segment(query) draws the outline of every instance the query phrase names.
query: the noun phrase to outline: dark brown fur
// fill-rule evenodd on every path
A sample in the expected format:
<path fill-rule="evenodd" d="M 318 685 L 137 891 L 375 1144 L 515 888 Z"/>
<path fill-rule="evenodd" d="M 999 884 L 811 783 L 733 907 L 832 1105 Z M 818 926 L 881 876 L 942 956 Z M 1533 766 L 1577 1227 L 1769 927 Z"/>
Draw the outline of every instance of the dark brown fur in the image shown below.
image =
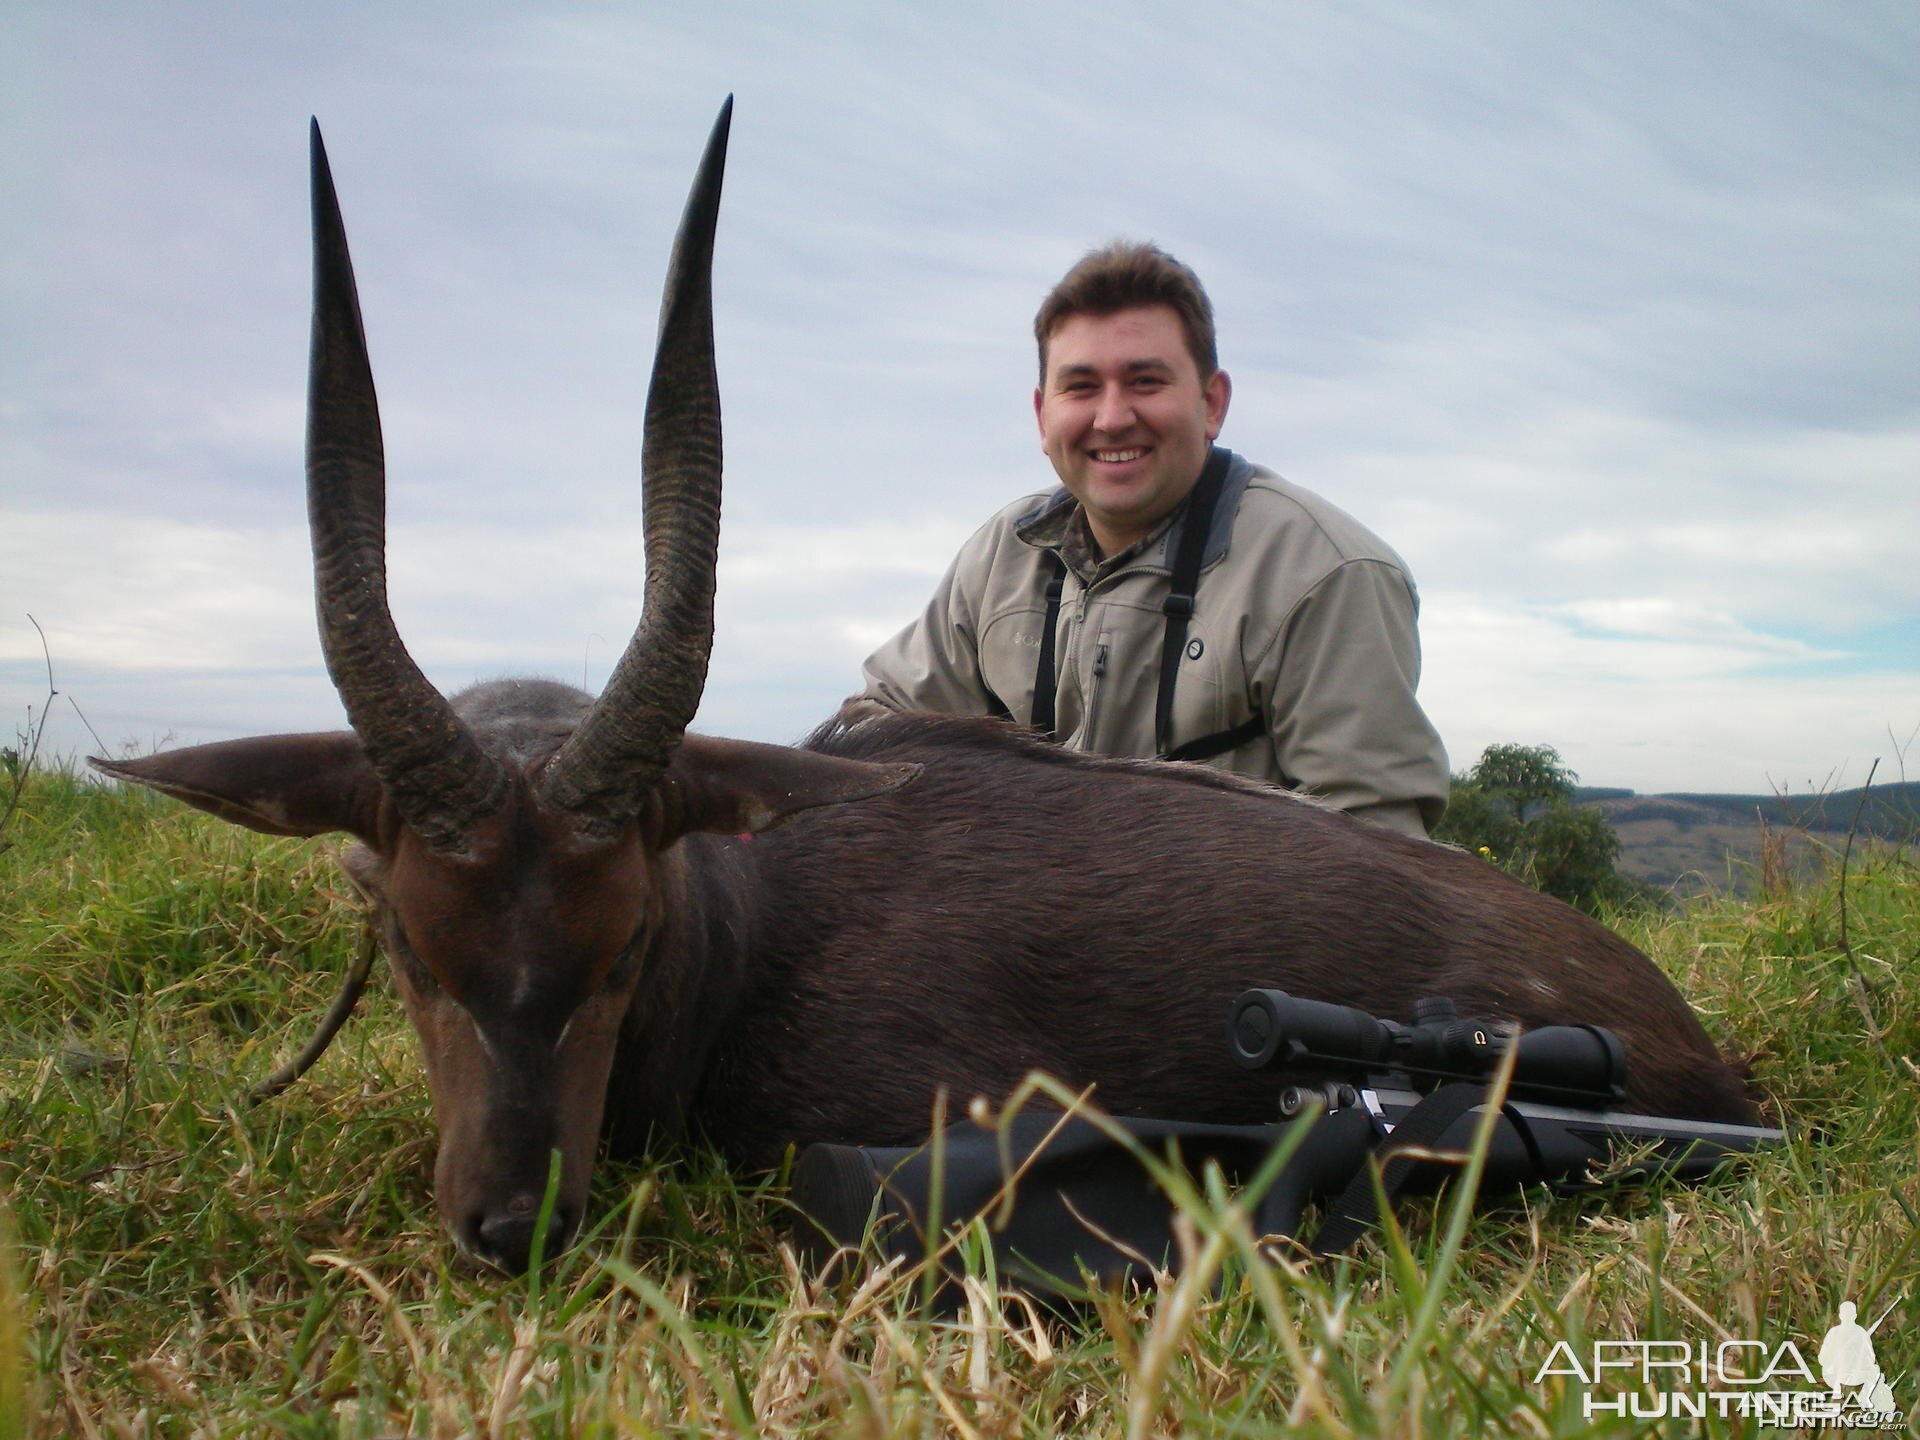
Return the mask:
<path fill-rule="evenodd" d="M 584 837 L 535 798 L 534 781 L 588 698 L 546 682 L 494 682 L 457 698 L 455 712 L 511 779 L 502 810 L 470 828 L 468 850 L 450 854 L 423 842 L 396 813 L 350 732 L 224 742 L 101 767 L 272 834 L 355 833 L 348 868 L 380 913 L 397 986 L 420 1037 L 441 1133 L 435 1190 L 460 1246 L 509 1270 L 524 1266 L 551 1149 L 565 1157 L 552 1250 L 582 1221 L 597 1134 L 628 1152 L 654 1138 L 703 1133 L 744 1166 L 772 1166 L 788 1145 L 827 1140 L 906 1144 L 924 1136 L 943 1088 L 953 1113 L 975 1095 L 1003 1098 L 1034 1068 L 1093 1092 L 1112 1113 L 1252 1123 L 1274 1115 L 1275 1082 L 1232 1063 L 1224 1035 L 1227 1004 L 1247 987 L 1275 987 L 1405 1021 L 1418 997 L 1448 995 L 1467 1016 L 1610 1026 L 1628 1048 L 1627 1108 L 1748 1123 L 1756 1109 L 1677 992 L 1651 962 L 1604 927 L 1462 852 L 1394 834 L 1280 791 L 1198 767 L 1074 756 L 1000 721 L 882 715 L 827 726 L 800 750 L 687 735 L 637 817 L 613 838 Z"/>
<path fill-rule="evenodd" d="M 608 1120 L 629 1144 L 652 1123 L 676 1131 L 689 1118 L 742 1163 L 772 1164 L 786 1144 L 823 1140 L 902 1144 L 925 1134 L 936 1090 L 1002 1097 L 1032 1068 L 1096 1089 L 1097 1101 L 1114 1112 L 1240 1123 L 1272 1118 L 1274 1084 L 1233 1064 L 1224 1041 L 1227 1004 L 1245 988 L 1267 985 L 1405 1020 L 1416 997 L 1447 994 L 1469 1015 L 1542 1023 L 1606 1023 L 1629 1047 L 1628 1107 L 1683 1116 L 1752 1121 L 1755 1108 L 1672 985 L 1642 954 L 1601 925 L 1454 849 L 1404 838 L 1292 796 L 1202 769 L 1072 755 L 999 722 L 910 715 L 823 728 L 808 747 L 845 758 L 923 764 L 914 783 L 856 804 L 818 809 L 751 840 L 691 836 L 666 857 L 687 900 L 646 962 L 671 1006 L 634 1005 L 613 1080 Z M 644 1060 L 675 1032 L 692 1063 L 663 1078 Z"/>

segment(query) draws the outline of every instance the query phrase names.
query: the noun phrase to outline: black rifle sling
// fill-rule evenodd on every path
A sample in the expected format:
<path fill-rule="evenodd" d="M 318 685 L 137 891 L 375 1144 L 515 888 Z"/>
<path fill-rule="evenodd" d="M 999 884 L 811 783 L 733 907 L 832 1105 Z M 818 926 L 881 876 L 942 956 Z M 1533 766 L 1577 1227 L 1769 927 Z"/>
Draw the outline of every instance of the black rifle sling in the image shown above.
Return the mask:
<path fill-rule="evenodd" d="M 1226 449 L 1214 447 L 1187 503 L 1163 609 L 1166 618 L 1156 699 L 1155 738 L 1157 759 L 1200 760 L 1234 749 L 1266 733 L 1264 719 L 1256 714 L 1238 726 L 1171 747 L 1173 700 L 1179 667 L 1195 602 L 1207 538 L 1231 457 Z M 1051 567 L 1035 682 L 1031 724 L 1051 738 L 1056 726 L 1056 633 L 1066 568 L 1057 552 L 1049 557 Z"/>
<path fill-rule="evenodd" d="M 1331 1256 L 1351 1248 L 1379 1221 L 1372 1177 L 1373 1160 L 1379 1163 L 1381 1191 L 1389 1208 L 1414 1173 L 1422 1158 L 1406 1152 L 1435 1147 L 1455 1122 L 1485 1100 L 1485 1088 L 1473 1083 L 1452 1083 L 1437 1088 L 1410 1109 L 1394 1127 L 1390 1137 L 1355 1172 L 1344 1190 L 1329 1206 L 1311 1247 L 1317 1256 Z"/>
<path fill-rule="evenodd" d="M 1165 622 L 1155 714 L 1155 744 L 1157 757 L 1170 759 L 1174 690 L 1189 625 L 1193 614 L 1206 543 L 1230 457 L 1227 450 L 1214 446 L 1189 498 L 1172 567 L 1168 594 L 1163 603 Z"/>
<path fill-rule="evenodd" d="M 1049 555 L 1051 571 L 1045 590 L 1045 614 L 1041 633 L 1031 715 L 1031 726 L 1049 738 L 1053 738 L 1056 725 L 1056 631 L 1067 568 L 1064 560 L 1056 552 Z"/>
<path fill-rule="evenodd" d="M 1237 726 L 1186 742 L 1156 758 L 1177 761 L 1196 761 L 1231 751 L 1268 733 L 1266 723 L 1262 716 L 1256 714 Z M 1280 783 L 1289 787 L 1296 783 L 1284 777 Z"/>

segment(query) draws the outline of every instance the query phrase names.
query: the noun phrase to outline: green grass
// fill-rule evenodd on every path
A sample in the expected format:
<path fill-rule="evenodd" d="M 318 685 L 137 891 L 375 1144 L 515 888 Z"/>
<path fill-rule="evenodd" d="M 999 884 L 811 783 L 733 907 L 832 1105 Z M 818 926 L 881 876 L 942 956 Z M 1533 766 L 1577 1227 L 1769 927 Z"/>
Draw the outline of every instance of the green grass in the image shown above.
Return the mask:
<path fill-rule="evenodd" d="M 1069 1324 L 996 1302 L 978 1273 L 959 1318 L 925 1317 L 914 1276 L 819 1283 L 784 1250 L 780 1192 L 735 1180 L 706 1154 L 598 1171 L 592 1235 L 533 1283 L 475 1276 L 457 1269 L 431 1209 L 432 1122 L 410 1031 L 382 984 L 314 1072 L 279 1100 L 250 1109 L 246 1089 L 304 1038 L 348 967 L 358 919 L 325 845 L 257 838 L 160 800 L 45 773 L 33 776 L 0 848 L 0 1435 L 121 1436 L 1137 1435 L 1166 1434 L 1361 1436 L 1694 1433 L 1582 1419 L 1579 1386 L 1532 1380 L 1554 1340 L 1763 1338 L 1813 1351 L 1844 1297 L 1870 1315 L 1899 1302 L 1874 1340 L 1904 1412 L 1920 1403 L 1920 1106 L 1920 871 L 1904 851 L 1855 852 L 1843 892 L 1838 876 L 1757 902 L 1710 901 L 1619 921 L 1674 977 L 1795 1129 L 1793 1143 L 1715 1185 L 1551 1200 L 1475 1215 L 1431 1202 L 1402 1209 L 1403 1229 L 1336 1265 L 1259 1258 L 1243 1217 L 1220 1196 L 1192 1196 L 1189 1278 L 1105 1302 Z M 1758 1433 L 1732 1419 L 1707 1422 L 1706 1434 Z"/>

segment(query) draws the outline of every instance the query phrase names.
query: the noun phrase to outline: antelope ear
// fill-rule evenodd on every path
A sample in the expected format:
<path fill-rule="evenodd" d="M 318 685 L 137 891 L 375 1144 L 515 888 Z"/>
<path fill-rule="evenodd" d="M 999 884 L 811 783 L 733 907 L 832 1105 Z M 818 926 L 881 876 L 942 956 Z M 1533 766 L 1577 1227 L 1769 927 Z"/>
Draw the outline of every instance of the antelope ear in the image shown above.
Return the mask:
<path fill-rule="evenodd" d="M 373 845 L 382 794 L 357 736 L 350 731 L 258 737 L 185 748 L 131 760 L 109 760 L 89 756 L 89 764 L 106 775 L 152 788 L 231 822 L 268 834 L 306 836 L 344 830 Z"/>
<path fill-rule="evenodd" d="M 777 826 L 803 810 L 863 800 L 890 791 L 912 780 L 923 769 L 919 764 L 853 761 L 780 746 L 686 734 L 651 797 L 642 822 L 657 829 L 652 841 L 661 848 L 685 833 L 699 831 L 728 834 L 756 833 Z"/>

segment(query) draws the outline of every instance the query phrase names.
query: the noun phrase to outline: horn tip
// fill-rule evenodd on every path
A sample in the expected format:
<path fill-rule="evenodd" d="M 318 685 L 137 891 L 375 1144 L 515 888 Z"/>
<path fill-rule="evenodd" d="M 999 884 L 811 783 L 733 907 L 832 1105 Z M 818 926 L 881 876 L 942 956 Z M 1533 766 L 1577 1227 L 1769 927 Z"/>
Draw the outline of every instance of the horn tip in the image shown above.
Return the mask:
<path fill-rule="evenodd" d="M 320 199 L 323 193 L 330 195 L 332 187 L 330 165 L 317 118 L 310 116 L 310 169 L 314 188 L 316 209 L 320 208 Z"/>

